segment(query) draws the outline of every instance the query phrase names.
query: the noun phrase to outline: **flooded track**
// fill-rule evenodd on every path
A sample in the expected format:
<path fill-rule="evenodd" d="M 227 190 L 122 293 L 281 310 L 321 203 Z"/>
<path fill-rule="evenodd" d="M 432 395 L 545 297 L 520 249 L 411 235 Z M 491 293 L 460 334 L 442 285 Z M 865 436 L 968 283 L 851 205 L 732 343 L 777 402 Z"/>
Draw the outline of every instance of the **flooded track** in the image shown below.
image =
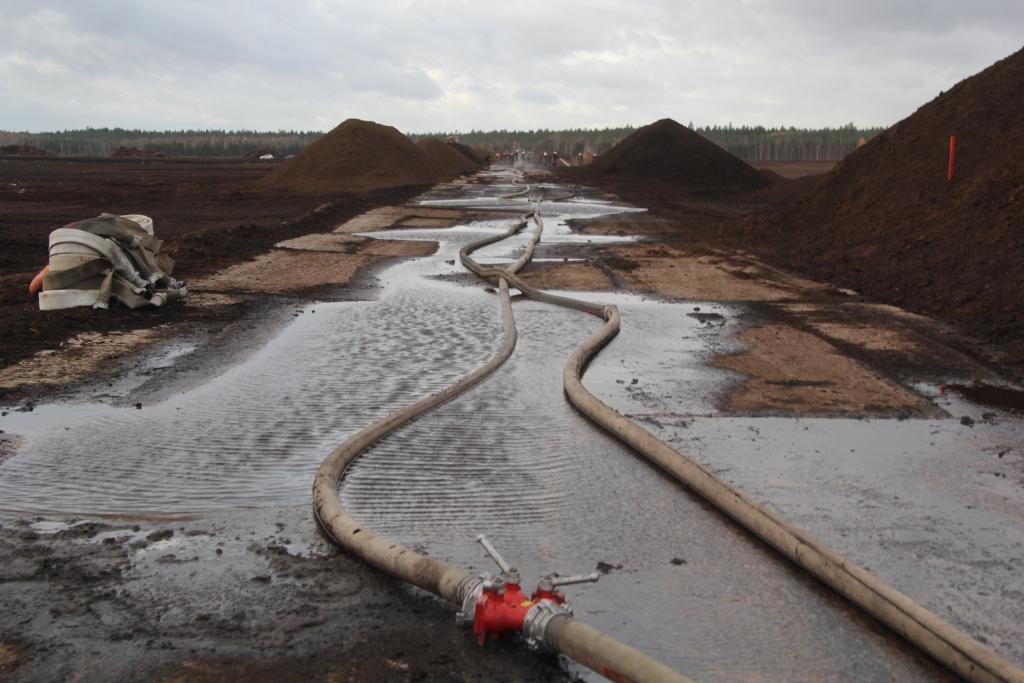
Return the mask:
<path fill-rule="evenodd" d="M 471 540 L 482 531 L 530 578 L 554 570 L 564 574 L 601 567 L 610 571 L 599 584 L 569 591 L 582 618 L 700 680 L 865 679 L 935 680 L 945 674 L 582 418 L 564 399 L 560 377 L 565 358 L 596 327 L 593 316 L 517 300 L 518 348 L 510 361 L 485 383 L 376 445 L 356 462 L 344 481 L 342 498 L 354 516 L 374 530 L 440 559 L 478 570 L 491 569 Z M 198 388 L 144 409 L 54 405 L 3 418 L 0 427 L 26 436 L 26 443 L 0 467 L 0 506 L 18 510 L 105 513 L 189 512 L 303 503 L 318 462 L 344 436 L 415 398 L 437 391 L 488 359 L 500 343 L 501 327 L 494 295 L 450 280 L 460 269 L 449 264 L 461 245 L 507 228 L 514 219 L 498 217 L 442 231 L 390 231 L 380 236 L 439 240 L 437 255 L 390 268 L 381 300 L 312 305 L 262 351 Z M 855 557 L 911 595 L 921 573 L 916 561 L 881 570 L 880 539 L 856 532 L 863 510 L 887 511 L 882 501 L 864 506 L 867 491 L 886 491 L 885 475 L 868 477 L 879 462 L 834 459 L 841 449 L 831 425 L 859 440 L 875 433 L 890 450 L 904 452 L 928 432 L 943 454 L 963 445 L 965 435 L 941 421 L 874 422 L 717 418 L 715 402 L 737 378 L 708 364 L 709 355 L 729 348 L 730 324 L 710 326 L 689 314 L 694 305 L 731 317 L 727 307 L 649 301 L 637 296 L 600 294 L 587 297 L 618 305 L 626 322 L 621 335 L 589 369 L 585 383 L 604 400 L 721 472 L 734 467 L 737 484 L 843 551 L 845 545 L 832 537 L 836 520 L 847 519 Z M 572 236 L 559 220 L 616 210 L 605 203 L 545 202 L 546 242 L 582 243 L 599 238 Z M 1019 516 L 1020 496 L 1007 491 L 996 505 L 982 501 L 983 513 L 965 518 L 993 533 Z M 1003 536 L 971 541 L 980 548 L 1000 544 L 996 564 L 1008 568 L 1022 546 L 1013 528 Z M 957 518 L 947 497 L 930 508 L 932 544 L 941 545 L 944 519 Z M 1020 423 L 1007 422 L 974 432 L 994 444 L 1021 439 Z M 479 251 L 481 262 L 511 260 L 525 236 Z M 494 197 L 511 189 L 491 185 L 485 204 L 508 211 L 518 203 Z M 921 472 L 923 454 L 893 474 L 908 482 Z M 1019 580 L 1001 568 L 1002 590 L 1016 591 Z M 996 615 L 989 630 L 984 632 L 1006 633 Z M 849 469 L 836 484 L 833 475 L 844 463 Z M 954 473 L 932 475 L 954 483 Z M 766 437 L 747 444 L 758 429 Z M 1012 656 L 1016 646 L 997 644 Z"/>

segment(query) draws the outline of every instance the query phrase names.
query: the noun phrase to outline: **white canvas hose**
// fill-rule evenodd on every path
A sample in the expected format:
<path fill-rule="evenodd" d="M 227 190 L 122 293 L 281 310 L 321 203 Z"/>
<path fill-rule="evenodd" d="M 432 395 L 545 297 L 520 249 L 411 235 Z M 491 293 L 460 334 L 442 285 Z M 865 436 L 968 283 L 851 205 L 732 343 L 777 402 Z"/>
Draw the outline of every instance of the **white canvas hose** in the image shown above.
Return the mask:
<path fill-rule="evenodd" d="M 516 334 L 508 294 L 509 284 L 534 300 L 586 312 L 601 318 L 606 322 L 571 353 L 563 372 L 563 387 L 569 399 L 582 413 L 654 463 L 818 579 L 967 680 L 988 683 L 1024 683 L 1024 671 L 865 570 L 784 521 L 598 399 L 582 385 L 581 377 L 589 361 L 618 334 L 621 320 L 617 308 L 551 294 L 531 287 L 515 274 L 528 261 L 544 227 L 538 209 L 531 214 L 537 226 L 522 255 L 507 268 L 482 266 L 469 256 L 475 249 L 502 240 L 524 228 L 524 220 L 505 233 L 471 244 L 460 251 L 460 261 L 476 275 L 498 282 L 505 330 L 504 345 L 487 364 L 441 392 L 393 414 L 351 436 L 323 461 L 314 483 L 314 505 L 319 521 L 335 540 L 371 564 L 462 606 L 480 581 L 464 571 L 419 554 L 365 531 L 342 507 L 337 489 L 346 467 L 362 450 L 392 431 L 477 384 L 494 371 L 512 354 Z M 643 654 L 561 614 L 549 620 L 541 639 L 550 647 L 613 679 L 644 681 L 678 681 L 686 678 Z"/>
<path fill-rule="evenodd" d="M 480 578 L 465 571 L 416 552 L 370 532 L 348 514 L 340 500 L 339 485 L 345 470 L 358 455 L 375 442 L 432 409 L 452 399 L 479 383 L 501 366 L 514 351 L 517 335 L 506 278 L 498 277 L 504 333 L 503 345 L 487 363 L 443 390 L 395 412 L 352 435 L 327 456 L 318 470 L 313 487 L 314 512 L 322 528 L 340 545 L 375 567 L 463 607 L 472 599 L 481 583 Z M 649 681 L 653 683 L 686 683 L 688 679 L 639 651 L 562 613 L 536 621 L 532 635 L 539 641 L 614 681 Z M 459 256 L 465 260 L 472 251 L 507 238 L 523 229 L 528 221 L 528 216 L 504 233 L 475 242 L 462 250 Z M 534 211 L 538 229 L 524 253 L 506 272 L 513 272 L 528 261 L 543 225 Z"/>

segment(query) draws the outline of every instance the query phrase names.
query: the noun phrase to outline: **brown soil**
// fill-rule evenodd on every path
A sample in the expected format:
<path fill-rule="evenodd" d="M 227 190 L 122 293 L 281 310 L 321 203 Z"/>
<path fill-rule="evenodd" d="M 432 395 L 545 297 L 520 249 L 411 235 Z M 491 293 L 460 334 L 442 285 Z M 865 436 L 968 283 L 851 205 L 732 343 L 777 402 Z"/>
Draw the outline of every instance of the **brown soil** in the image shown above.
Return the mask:
<path fill-rule="evenodd" d="M 613 284 L 606 273 L 598 267 L 589 263 L 573 262 L 566 263 L 549 263 L 531 264 L 522 274 L 523 279 L 535 288 L 546 289 L 589 291 L 609 290 L 613 288 Z"/>
<path fill-rule="evenodd" d="M 272 248 L 276 243 L 310 233 L 327 230 L 375 206 L 406 201 L 424 188 L 418 187 L 387 189 L 359 195 L 308 195 L 252 189 L 253 183 L 279 163 L 192 159 L 80 159 L 42 158 L 0 160 L 0 315 L 7 322 L 0 337 L 0 368 L 44 350 L 58 348 L 61 342 L 83 333 L 121 333 L 173 322 L 222 320 L 225 306 L 177 305 L 159 309 L 131 311 L 117 307 L 101 314 L 86 308 L 43 313 L 27 291 L 27 283 L 46 262 L 48 232 L 64 224 L 104 212 L 145 214 L 153 217 L 157 235 L 168 241 L 165 249 L 176 257 L 175 277 L 189 281 L 251 258 Z"/>
<path fill-rule="evenodd" d="M 138 148 L 132 147 L 119 146 L 112 151 L 110 156 L 116 158 L 136 157 L 153 158 L 162 158 L 166 156 L 163 153 L 155 151 L 143 150 Z"/>
<path fill-rule="evenodd" d="M 820 338 L 786 325 L 772 324 L 746 330 L 738 335 L 738 340 L 748 345 L 748 351 L 718 359 L 716 365 L 744 374 L 746 378 L 742 386 L 728 397 L 726 409 L 732 412 L 779 412 L 798 414 L 850 412 L 858 414 L 875 413 L 889 414 L 894 411 L 921 412 L 931 406 L 927 400 L 886 379 L 844 354 Z"/>
<path fill-rule="evenodd" d="M 865 302 L 860 296 L 777 269 L 748 254 L 726 251 L 699 244 L 683 244 L 678 238 L 677 223 L 645 212 L 569 222 L 577 232 L 646 234 L 657 240 L 624 245 L 608 245 L 591 248 L 589 265 L 574 263 L 543 263 L 542 286 L 571 288 L 574 270 L 606 274 L 612 286 L 693 302 L 740 303 L 737 338 L 747 349 L 722 360 L 721 365 L 743 374 L 745 379 L 723 405 L 724 410 L 741 413 L 810 414 L 935 415 L 937 410 L 912 389 L 918 383 L 940 383 L 949 377 L 995 378 L 988 364 L 1001 361 L 986 348 L 931 319 L 891 306 Z"/>
<path fill-rule="evenodd" d="M 706 250 L 668 245 L 642 244 L 615 246 L 603 250 L 610 266 L 621 272 L 622 279 L 633 289 L 655 293 L 680 299 L 729 302 L 746 301 L 770 301 L 787 300 L 807 296 L 809 292 L 822 289 L 821 285 L 790 276 L 783 275 L 755 261 Z"/>
<path fill-rule="evenodd" d="M 347 192 L 361 192 L 390 187 L 430 184 L 451 177 L 447 169 L 438 167 L 407 137 L 393 127 L 356 119 L 348 119 L 301 151 L 293 158 L 277 168 L 258 183 L 259 187 L 280 191 L 284 190 L 309 194 Z"/>
<path fill-rule="evenodd" d="M 770 160 L 764 161 L 753 161 L 749 162 L 752 167 L 760 171 L 769 173 L 785 179 L 794 179 L 814 175 L 819 175 L 829 172 L 839 163 L 837 160 L 813 161 Z"/>
<path fill-rule="evenodd" d="M 1024 415 L 1024 391 L 1010 387 L 977 382 L 970 385 L 955 384 L 949 385 L 945 389 L 953 390 L 969 400 L 980 404 L 1002 409 L 1020 415 Z"/>
<path fill-rule="evenodd" d="M 589 173 L 562 170 L 560 174 L 613 193 L 663 219 L 651 229 L 663 240 L 708 245 L 757 255 L 766 262 L 901 308 L 953 324 L 960 332 L 980 338 L 1007 366 L 1024 366 L 1024 241 L 1019 233 L 1024 222 L 1024 108 L 1019 107 L 1018 94 L 1024 85 L 1024 51 L 1020 51 L 951 89 L 845 158 L 830 173 L 780 181 L 750 192 L 698 197 L 675 179 L 672 170 L 658 170 L 658 161 L 649 162 L 653 172 L 644 178 L 620 173 Z M 946 181 L 949 135 L 958 137 L 955 173 L 952 183 Z M 592 229 L 614 232 L 615 220 Z"/>
<path fill-rule="evenodd" d="M 482 164 L 473 161 L 451 145 L 435 138 L 425 138 L 418 141 L 416 145 L 428 158 L 435 168 L 439 169 L 445 177 L 454 177 L 466 173 L 474 172 L 482 168 Z"/>
<path fill-rule="evenodd" d="M 396 256 L 427 256 L 436 249 L 436 243 L 405 240 L 377 240 L 340 235 L 317 233 L 281 243 L 286 248 L 278 248 L 247 261 L 195 280 L 192 286 L 198 291 L 265 293 L 294 292 L 328 286 L 338 286 L 350 284 L 360 270 Z M 333 238 L 349 238 L 343 241 L 333 241 Z"/>
<path fill-rule="evenodd" d="M 770 184 L 771 180 L 743 161 L 714 144 L 688 128 L 670 119 L 664 119 L 638 129 L 588 166 L 580 168 L 576 173 L 582 178 L 612 176 L 622 179 L 642 180 L 654 177 L 665 183 L 671 183 L 679 193 L 730 193 L 750 191 Z"/>
<path fill-rule="evenodd" d="M 7 145 L 0 147 L 0 154 L 6 155 L 23 156 L 55 156 L 52 152 L 32 145 Z"/>
<path fill-rule="evenodd" d="M 734 239 L 753 246 L 775 262 L 930 316 L 937 316 L 1012 348 L 1024 358 L 1024 241 L 1024 112 L 1018 97 L 1024 83 L 1024 51 L 1020 51 L 957 85 L 850 155 L 792 209 L 742 222 Z M 951 183 L 946 178 L 949 136 L 957 135 L 955 175 Z"/>
<path fill-rule="evenodd" d="M 471 147 L 461 143 L 456 142 L 448 143 L 454 149 L 467 158 L 473 163 L 482 168 L 487 162 L 487 158 L 491 155 L 486 149 L 478 147 Z"/>

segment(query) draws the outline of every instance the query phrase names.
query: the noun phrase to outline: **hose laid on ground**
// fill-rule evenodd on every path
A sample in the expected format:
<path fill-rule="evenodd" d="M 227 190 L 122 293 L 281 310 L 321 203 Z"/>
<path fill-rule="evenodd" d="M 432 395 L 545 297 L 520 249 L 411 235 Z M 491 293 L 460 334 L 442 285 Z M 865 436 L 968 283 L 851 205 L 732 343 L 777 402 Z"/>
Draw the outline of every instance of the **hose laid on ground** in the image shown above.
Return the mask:
<path fill-rule="evenodd" d="M 360 453 L 384 436 L 473 387 L 494 372 L 509 358 L 515 347 L 517 335 L 506 278 L 499 276 L 498 281 L 504 331 L 503 345 L 487 363 L 443 390 L 395 412 L 355 433 L 331 452 L 320 465 L 313 486 L 314 511 L 320 525 L 335 541 L 373 566 L 454 603 L 464 609 L 481 585 L 481 579 L 465 571 L 403 547 L 365 529 L 347 513 L 340 500 L 339 485 L 345 470 Z M 538 621 L 535 637 L 555 651 L 560 652 L 614 681 L 649 681 L 653 683 L 688 683 L 688 679 L 639 651 L 562 613 Z M 506 239 L 523 229 L 532 215 L 538 227 L 523 254 L 502 273 L 512 274 L 528 262 L 543 226 L 536 208 L 506 232 L 474 242 L 460 251 L 460 258 L 480 268 L 468 255 L 475 250 Z"/>
<path fill-rule="evenodd" d="M 588 363 L 618 334 L 621 319 L 617 307 L 600 305 L 550 294 L 531 287 L 514 274 L 498 268 L 483 268 L 464 258 L 462 263 L 482 277 L 502 277 L 527 296 L 538 301 L 584 311 L 603 318 L 606 322 L 572 353 L 563 371 L 563 385 L 568 398 L 582 413 L 669 473 L 778 551 L 900 635 L 967 680 L 988 683 L 1024 683 L 1024 670 L 986 647 L 870 573 L 774 515 L 687 457 L 601 401 L 584 387 L 581 378 Z"/>
<path fill-rule="evenodd" d="M 538 228 L 523 254 L 509 268 L 483 267 L 469 256 L 474 250 L 513 235 L 525 226 L 524 220 L 504 234 L 476 242 L 460 251 L 461 262 L 480 277 L 496 280 L 500 287 L 506 344 L 487 364 L 442 392 L 395 413 L 353 435 L 324 460 L 314 484 L 314 504 L 319 521 L 339 543 L 380 568 L 458 604 L 464 604 L 480 581 L 466 572 L 418 554 L 365 531 L 345 513 L 338 495 L 338 485 L 345 468 L 361 451 L 380 438 L 483 380 L 508 358 L 515 344 L 515 330 L 508 295 L 509 283 L 534 300 L 591 313 L 606 322 L 572 353 L 563 371 L 563 386 L 568 397 L 581 412 L 668 472 L 788 558 L 796 562 L 826 584 L 957 673 L 971 681 L 1024 683 L 1023 671 L 864 570 L 783 521 L 607 405 L 582 386 L 581 377 L 588 362 L 617 335 L 621 323 L 617 308 L 550 294 L 527 285 L 514 273 L 529 260 L 544 225 L 536 209 L 533 216 Z M 609 677 L 624 676 L 628 680 L 681 680 L 682 676 L 638 652 L 562 614 L 548 622 L 543 639 L 546 644 Z"/>

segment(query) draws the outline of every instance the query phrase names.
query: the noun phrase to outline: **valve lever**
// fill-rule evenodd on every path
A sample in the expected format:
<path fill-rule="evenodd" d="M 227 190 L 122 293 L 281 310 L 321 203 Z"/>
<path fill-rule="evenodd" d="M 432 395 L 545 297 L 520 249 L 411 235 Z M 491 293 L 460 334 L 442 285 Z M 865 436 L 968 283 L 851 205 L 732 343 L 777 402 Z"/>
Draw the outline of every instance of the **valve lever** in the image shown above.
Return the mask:
<path fill-rule="evenodd" d="M 556 587 L 585 583 L 593 583 L 599 581 L 600 574 L 596 572 L 583 575 L 574 575 L 563 577 L 550 577 L 550 582 L 552 587 Z"/>
<path fill-rule="evenodd" d="M 503 573 L 511 573 L 515 571 L 505 560 L 489 541 L 484 534 L 479 534 L 476 538 L 477 542 L 483 547 L 485 551 L 495 562 Z"/>

